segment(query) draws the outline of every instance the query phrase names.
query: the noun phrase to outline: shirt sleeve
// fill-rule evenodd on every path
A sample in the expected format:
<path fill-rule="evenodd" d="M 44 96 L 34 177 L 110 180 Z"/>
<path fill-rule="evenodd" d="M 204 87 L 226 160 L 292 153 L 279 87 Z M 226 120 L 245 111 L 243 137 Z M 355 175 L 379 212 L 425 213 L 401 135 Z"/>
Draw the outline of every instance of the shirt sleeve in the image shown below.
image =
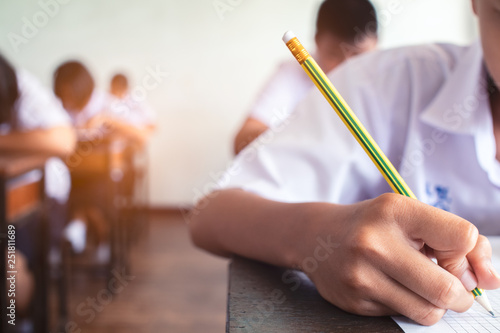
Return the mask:
<path fill-rule="evenodd" d="M 250 116 L 262 122 L 270 127 L 271 123 L 283 120 L 294 110 L 297 104 L 313 86 L 307 75 L 296 61 L 291 61 L 282 63 L 270 79 L 269 79 L 260 92 L 251 108 Z"/>
<path fill-rule="evenodd" d="M 42 86 L 38 80 L 28 72 L 22 70 L 17 72 L 18 85 L 20 94 L 17 106 L 18 114 L 18 121 L 17 126 L 20 131 L 28 131 L 38 129 L 48 129 L 59 126 L 65 126 L 70 125 L 70 119 L 60 102 L 52 92 L 46 88 Z"/>

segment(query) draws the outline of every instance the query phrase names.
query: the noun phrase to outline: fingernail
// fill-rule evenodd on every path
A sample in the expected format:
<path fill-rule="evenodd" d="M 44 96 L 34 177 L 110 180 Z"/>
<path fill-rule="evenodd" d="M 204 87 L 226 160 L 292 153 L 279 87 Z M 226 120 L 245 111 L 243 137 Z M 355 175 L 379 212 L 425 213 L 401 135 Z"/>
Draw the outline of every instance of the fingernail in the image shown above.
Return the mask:
<path fill-rule="evenodd" d="M 475 276 L 470 270 L 466 270 L 464 274 L 462 276 L 461 281 L 465 288 L 470 291 L 475 289 L 477 286 L 477 280 Z"/>

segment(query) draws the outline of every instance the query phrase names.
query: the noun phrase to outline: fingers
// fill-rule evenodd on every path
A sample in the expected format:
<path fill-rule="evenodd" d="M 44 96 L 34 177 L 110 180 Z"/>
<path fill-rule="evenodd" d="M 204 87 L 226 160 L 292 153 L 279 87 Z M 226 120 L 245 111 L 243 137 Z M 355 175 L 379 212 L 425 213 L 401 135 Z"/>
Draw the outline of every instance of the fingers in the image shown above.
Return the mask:
<path fill-rule="evenodd" d="M 438 322 L 442 318 L 446 311 L 446 310 L 438 307 L 413 292 L 402 285 L 386 276 L 383 278 L 379 278 L 379 290 L 383 291 L 377 297 L 381 303 L 398 313 L 407 317 L 422 325 L 432 325 Z"/>
<path fill-rule="evenodd" d="M 397 244 L 393 247 L 389 264 L 381 262 L 383 272 L 394 279 L 403 286 L 416 295 L 436 307 L 443 309 L 450 309 L 457 312 L 463 312 L 470 308 L 473 302 L 473 296 L 463 285 L 459 280 L 444 269 L 436 264 L 419 251 L 404 244 Z"/>
<path fill-rule="evenodd" d="M 492 251 L 491 246 L 487 238 L 481 235 L 480 235 L 476 244 L 475 248 L 467 255 L 467 259 L 474 272 L 478 282 L 478 287 L 485 289 L 495 289 L 500 288 L 500 277 L 496 271 L 493 267 L 491 261 Z"/>
<path fill-rule="evenodd" d="M 426 246 L 430 247 L 440 266 L 459 278 L 466 289 L 471 290 L 477 286 L 487 289 L 495 289 L 500 287 L 500 277 L 491 264 L 491 247 L 488 240 L 484 236 L 480 236 L 476 227 L 466 220 L 452 214 L 418 202 L 412 202 L 405 198 L 400 201 L 401 209 L 395 208 L 396 219 L 401 223 L 409 238 L 415 240 L 421 240 Z"/>
<path fill-rule="evenodd" d="M 348 281 L 343 291 L 349 296 L 343 298 L 343 308 L 348 311 L 362 315 L 377 316 L 401 314 L 423 325 L 431 325 L 437 322 L 444 314 L 446 310 L 436 306 L 376 268 L 365 263 L 362 265 L 364 269 L 345 277 Z"/>
<path fill-rule="evenodd" d="M 421 240 L 435 251 L 439 251 L 442 257 L 453 257 L 465 255 L 473 249 L 476 243 L 478 236 L 478 232 L 476 227 L 468 221 L 453 214 L 409 198 L 403 196 L 399 196 L 394 199 L 394 217 L 405 231 L 408 237 L 413 240 Z"/>
<path fill-rule="evenodd" d="M 500 277 L 491 267 L 491 249 L 487 240 L 478 234 L 477 228 L 467 221 L 452 214 L 400 195 L 383 195 L 376 199 L 359 203 L 366 209 L 355 209 L 349 231 L 343 239 L 347 252 L 342 258 L 344 271 L 351 266 L 351 272 L 347 278 L 339 280 L 339 285 L 346 286 L 353 280 L 351 287 L 337 290 L 339 294 L 346 295 L 354 301 L 345 303 L 348 311 L 362 314 L 377 315 L 391 310 L 402 314 L 424 325 L 431 325 L 438 321 L 448 309 L 458 312 L 464 312 L 472 306 L 474 299 L 470 291 L 478 285 L 484 289 L 500 287 Z M 429 257 L 435 257 L 440 265 L 435 264 Z"/>
<path fill-rule="evenodd" d="M 469 222 L 453 214 L 402 196 L 389 196 L 385 200 L 392 201 L 394 218 L 395 220 L 402 228 L 413 247 L 419 249 L 424 245 L 431 249 L 440 266 L 459 278 L 467 289 L 473 289 L 477 286 L 477 281 L 469 266 L 466 255 L 473 250 L 476 245 L 479 236 L 477 228 Z"/>

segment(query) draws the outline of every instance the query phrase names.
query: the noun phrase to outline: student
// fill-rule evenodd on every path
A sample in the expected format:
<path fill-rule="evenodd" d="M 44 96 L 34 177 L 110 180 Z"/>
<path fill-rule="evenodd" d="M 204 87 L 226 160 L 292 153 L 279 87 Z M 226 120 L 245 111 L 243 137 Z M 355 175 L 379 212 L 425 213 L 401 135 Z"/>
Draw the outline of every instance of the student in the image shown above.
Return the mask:
<path fill-rule="evenodd" d="M 85 140 L 99 139 L 104 135 L 110 137 L 117 136 L 127 138 L 131 143 L 142 145 L 145 143 L 146 137 L 142 130 L 113 110 L 111 96 L 95 87 L 94 80 L 86 67 L 81 63 L 77 61 L 68 61 L 57 68 L 54 74 L 54 92 L 61 100 L 65 108 L 71 116 L 73 124 L 78 130 L 80 139 Z"/>
<path fill-rule="evenodd" d="M 104 141 L 107 129 L 92 121 L 107 110 L 109 102 L 109 96 L 105 93 L 95 89 L 94 81 L 90 73 L 84 65 L 76 61 L 69 61 L 59 66 L 55 71 L 53 87 L 55 95 L 59 98 L 64 108 L 70 116 L 71 121 L 77 132 L 79 141 Z M 87 226 L 89 225 L 98 245 L 97 254 L 104 262 L 109 256 L 109 246 L 105 243 L 109 238 L 109 226 L 104 213 L 106 207 L 105 186 L 105 177 L 96 175 L 92 177 L 72 177 L 71 208 L 71 220 L 66 230 L 66 236 L 71 243 L 74 251 L 78 253 L 85 249 L 86 243 Z"/>
<path fill-rule="evenodd" d="M 424 325 L 435 324 L 448 309 L 460 312 L 467 310 L 474 302 L 470 291 L 475 287 L 494 289 L 500 287 L 500 278 L 491 265 L 491 248 L 486 238 L 479 234 L 500 235 L 500 210 L 500 95 L 497 87 L 500 80 L 500 47 L 498 43 L 500 3 L 496 0 L 471 0 L 480 24 L 481 41 L 468 47 L 441 44 L 402 48 L 363 55 L 340 67 L 329 77 L 422 202 L 392 193 L 383 178 L 319 92 L 313 90 L 298 107 L 293 121 L 268 144 L 243 152 L 236 159 L 235 164 L 220 181 L 222 189 L 208 195 L 195 209 L 189 225 L 194 242 L 199 246 L 222 256 L 240 255 L 272 264 L 300 269 L 307 273 L 325 299 L 343 309 L 356 314 L 373 316 L 402 314 Z M 438 258 L 438 267 L 427 256 Z M 323 243 L 325 251 L 314 252 Z"/>
<path fill-rule="evenodd" d="M 155 116 L 153 110 L 143 101 L 131 94 L 127 77 L 123 74 L 119 73 L 113 76 L 110 85 L 109 93 L 114 97 L 111 104 L 111 108 L 114 114 L 139 128 L 143 130 L 145 135 L 148 136 L 155 128 Z"/>
<path fill-rule="evenodd" d="M 29 73 L 23 70 L 14 70 L 10 64 L 0 55 L 0 78 L 3 82 L 1 88 L 2 98 L 0 98 L 0 141 L 0 150 L 10 152 L 16 152 L 20 151 L 59 156 L 66 156 L 71 153 L 74 147 L 75 139 L 74 132 L 69 123 L 69 119 L 57 99 L 49 92 Z"/>
<path fill-rule="evenodd" d="M 317 51 L 316 59 L 324 71 L 328 72 L 349 58 L 356 55 L 375 49 L 377 42 L 377 23 L 375 10 L 369 0 L 325 0 L 320 6 L 317 17 L 315 38 Z M 296 65 L 296 61 L 291 59 L 282 63 L 264 87 L 251 108 L 250 114 L 235 137 L 234 150 L 236 155 L 251 142 L 270 127 L 277 126 L 286 119 L 297 104 L 314 85 L 301 67 Z"/>
<path fill-rule="evenodd" d="M 0 154 L 23 153 L 28 153 L 40 155 L 65 157 L 71 153 L 74 147 L 76 139 L 75 134 L 70 125 L 69 118 L 53 94 L 45 88 L 29 73 L 23 70 L 15 70 L 0 54 Z M 52 246 L 59 239 L 65 222 L 65 215 L 64 206 L 68 198 L 70 186 L 68 172 L 61 160 L 56 158 L 50 158 L 46 164 L 45 177 L 45 187 L 48 198 L 47 202 L 48 212 L 51 223 L 51 236 Z M 16 303 L 18 314 L 25 314 L 32 297 L 34 285 L 31 270 L 36 253 L 33 247 L 36 237 L 36 224 L 31 223 L 18 230 L 16 236 L 18 247 L 16 258 L 17 280 Z"/>
<path fill-rule="evenodd" d="M 73 124 L 77 130 L 80 141 L 91 141 L 97 144 L 108 141 L 118 140 L 130 146 L 137 146 L 142 147 L 145 143 L 147 136 L 146 130 L 132 122 L 122 110 L 113 106 L 113 100 L 109 94 L 96 88 L 93 77 L 85 66 L 77 61 L 69 61 L 59 65 L 54 74 L 54 91 L 71 117 Z M 100 263 L 109 260 L 110 250 L 108 245 L 110 230 L 105 213 L 107 209 L 106 187 L 108 175 L 103 174 L 98 176 L 87 176 L 73 177 L 72 206 L 73 218 L 67 233 L 76 252 L 84 251 L 86 229 L 89 225 L 97 244 L 96 256 Z"/>
<path fill-rule="evenodd" d="M 136 127 L 136 129 L 141 132 L 146 141 L 156 128 L 155 121 L 155 115 L 153 111 L 144 100 L 142 96 L 138 96 L 131 93 L 127 77 L 121 73 L 113 75 L 110 84 L 109 92 L 113 97 L 111 104 L 111 110 L 114 115 L 126 121 Z M 133 197 L 140 180 L 145 180 L 140 176 L 144 174 L 144 170 L 141 170 L 141 163 L 136 163 L 146 156 L 146 150 L 142 149 L 136 149 L 129 152 L 126 156 L 126 165 L 128 166 L 124 171 L 123 177 L 121 183 L 121 193 L 130 198 Z"/>

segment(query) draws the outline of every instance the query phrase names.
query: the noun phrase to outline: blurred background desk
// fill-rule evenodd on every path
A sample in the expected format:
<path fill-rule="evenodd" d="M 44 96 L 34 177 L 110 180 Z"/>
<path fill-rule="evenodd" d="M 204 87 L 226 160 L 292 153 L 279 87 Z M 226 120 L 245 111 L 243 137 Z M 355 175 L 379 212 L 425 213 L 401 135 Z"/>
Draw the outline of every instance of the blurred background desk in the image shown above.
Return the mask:
<path fill-rule="evenodd" d="M 133 234 L 132 229 L 134 222 L 136 203 L 134 195 L 137 181 L 137 171 L 134 164 L 134 159 L 137 154 L 137 149 L 126 140 L 106 140 L 98 142 L 87 141 L 79 142 L 74 154 L 66 162 L 71 172 L 72 184 L 72 192 L 71 201 L 74 208 L 82 208 L 94 206 L 101 210 L 110 232 L 109 239 L 111 248 L 110 269 L 119 269 L 130 270 L 129 259 L 129 248 Z"/>
<path fill-rule="evenodd" d="M 347 313 L 327 302 L 320 296 L 312 282 L 301 272 L 268 265 L 235 256 L 229 268 L 228 309 L 226 331 L 231 333 L 250 332 L 389 332 L 402 332 L 398 325 L 389 317 L 363 317 Z"/>

